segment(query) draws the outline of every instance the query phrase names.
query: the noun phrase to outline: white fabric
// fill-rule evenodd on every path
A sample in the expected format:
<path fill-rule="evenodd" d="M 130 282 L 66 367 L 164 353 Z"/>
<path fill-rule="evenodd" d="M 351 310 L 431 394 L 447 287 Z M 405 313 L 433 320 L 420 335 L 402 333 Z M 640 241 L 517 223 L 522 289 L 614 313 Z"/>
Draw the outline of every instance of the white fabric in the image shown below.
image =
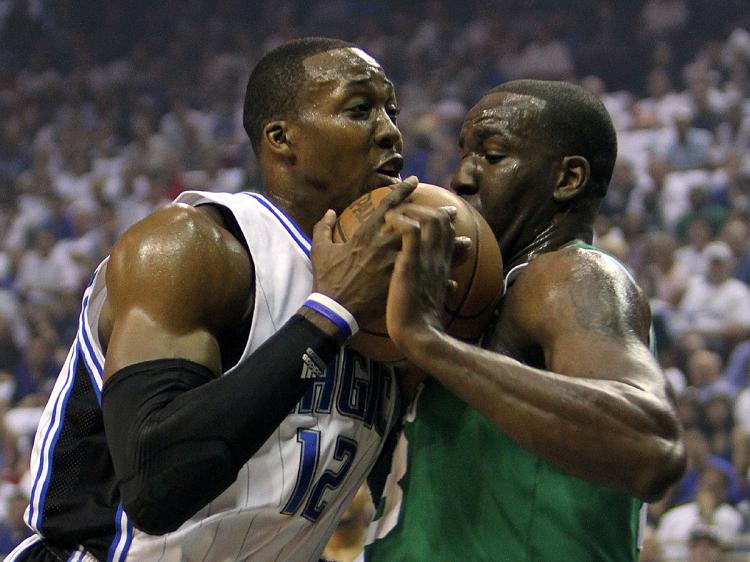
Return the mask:
<path fill-rule="evenodd" d="M 712 285 L 701 276 L 697 276 L 692 278 L 674 316 L 673 329 L 677 335 L 689 330 L 712 332 L 719 331 L 734 325 L 750 328 L 750 288 L 742 282 L 732 277 L 717 285 Z"/>
<path fill-rule="evenodd" d="M 688 540 L 692 529 L 703 522 L 696 503 L 692 502 L 671 509 L 664 514 L 659 523 L 656 533 L 657 539 L 661 547 L 662 554 L 666 560 L 688 560 Z M 722 541 L 729 542 L 736 538 L 741 530 L 743 522 L 741 514 L 733 507 L 727 504 L 723 504 L 717 508 L 714 514 L 714 522 L 713 526 Z"/>

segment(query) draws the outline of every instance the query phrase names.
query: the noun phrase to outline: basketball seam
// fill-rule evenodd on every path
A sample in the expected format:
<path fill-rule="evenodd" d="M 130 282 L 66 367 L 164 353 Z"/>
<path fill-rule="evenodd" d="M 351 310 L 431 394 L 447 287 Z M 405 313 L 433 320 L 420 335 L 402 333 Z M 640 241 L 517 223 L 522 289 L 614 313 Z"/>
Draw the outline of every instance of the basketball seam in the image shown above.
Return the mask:
<path fill-rule="evenodd" d="M 335 225 L 336 231 L 338 234 L 342 242 L 347 242 L 348 240 L 342 228 L 340 220 L 337 220 L 336 224 Z"/>

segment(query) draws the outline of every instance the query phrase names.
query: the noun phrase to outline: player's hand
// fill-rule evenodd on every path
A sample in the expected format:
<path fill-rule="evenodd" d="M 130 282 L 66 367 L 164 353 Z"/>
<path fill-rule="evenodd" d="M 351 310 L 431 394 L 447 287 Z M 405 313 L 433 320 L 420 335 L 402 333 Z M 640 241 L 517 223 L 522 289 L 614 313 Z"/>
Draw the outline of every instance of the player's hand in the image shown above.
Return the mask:
<path fill-rule="evenodd" d="M 412 176 L 399 184 L 383 199 L 373 213 L 355 232 L 346 243 L 333 243 L 332 236 L 337 215 L 330 209 L 314 227 L 311 257 L 314 279 L 314 290 L 330 296 L 349 310 L 360 324 L 366 324 L 382 316 L 390 278 L 396 257 L 401 247 L 401 233 L 388 226 L 385 219 L 386 213 L 402 204 L 418 185 L 418 179 Z"/>
<path fill-rule="evenodd" d="M 456 238 L 453 223 L 456 213 L 455 207 L 446 207 L 435 209 L 406 204 L 386 214 L 387 223 L 402 234 L 402 248 L 397 257 L 389 289 L 386 310 L 386 326 L 391 339 L 408 355 L 409 342 L 432 329 L 442 330 L 445 300 L 447 293 L 455 288 L 455 281 L 450 279 L 451 266 L 455 259 L 463 255 L 470 241 L 463 237 Z"/>

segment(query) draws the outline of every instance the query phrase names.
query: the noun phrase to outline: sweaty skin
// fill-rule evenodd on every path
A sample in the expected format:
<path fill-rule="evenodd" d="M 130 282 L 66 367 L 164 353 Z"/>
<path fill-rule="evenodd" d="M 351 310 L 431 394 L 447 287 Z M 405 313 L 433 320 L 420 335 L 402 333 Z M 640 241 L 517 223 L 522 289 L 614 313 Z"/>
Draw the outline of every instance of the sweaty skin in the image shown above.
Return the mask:
<path fill-rule="evenodd" d="M 359 49 L 343 47 L 311 56 L 305 60 L 306 78 L 297 105 L 307 109 L 293 118 L 271 120 L 264 128 L 259 154 L 267 196 L 281 206 L 313 240 L 314 290 L 327 294 L 349 309 L 361 323 L 381 315 L 389 276 L 401 240 L 396 232 L 382 230 L 385 211 L 403 201 L 417 184 L 414 177 L 390 194 L 381 209 L 346 244 L 333 244 L 331 234 L 337 213 L 364 192 L 400 180 L 402 139 L 394 120 L 398 110 L 392 85 L 379 65 Z M 242 339 L 235 336 L 249 329 L 253 304 L 253 266 L 246 251 L 226 227 L 218 211 L 171 204 L 134 226 L 114 245 L 107 271 L 107 297 L 98 331 L 107 350 L 103 376 L 106 380 L 125 366 L 153 359 L 181 357 L 206 366 L 218 376 L 229 358 L 240 356 Z M 331 335 L 337 327 L 321 316 L 303 307 L 299 313 Z"/>
<path fill-rule="evenodd" d="M 535 98 L 502 92 L 486 96 L 467 116 L 461 134 L 462 161 L 454 178 L 454 189 L 484 213 L 502 247 L 506 273 L 515 266 L 529 261 L 509 288 L 499 308 L 497 323 L 480 348 L 459 341 L 444 333 L 434 311 L 444 292 L 444 279 L 431 279 L 425 264 L 433 260 L 447 260 L 445 249 L 413 240 L 418 250 L 399 253 L 391 282 L 386 316 L 389 335 L 411 362 L 477 410 L 526 450 L 574 475 L 601 484 L 614 487 L 647 501 L 657 499 L 684 471 L 685 455 L 669 386 L 647 345 L 650 315 L 646 299 L 622 268 L 610 258 L 589 250 L 565 247 L 576 240 L 590 241 L 598 201 L 583 198 L 566 206 L 585 190 L 591 168 L 581 156 L 559 156 L 553 144 L 539 134 L 541 104 Z"/>

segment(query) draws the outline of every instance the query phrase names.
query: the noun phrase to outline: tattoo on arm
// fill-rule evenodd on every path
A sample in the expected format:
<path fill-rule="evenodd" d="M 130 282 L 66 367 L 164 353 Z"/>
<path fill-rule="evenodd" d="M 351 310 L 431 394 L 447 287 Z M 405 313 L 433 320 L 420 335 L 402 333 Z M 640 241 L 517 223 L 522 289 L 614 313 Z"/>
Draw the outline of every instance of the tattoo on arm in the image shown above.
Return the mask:
<path fill-rule="evenodd" d="M 616 279 L 596 271 L 573 271 L 572 282 L 568 289 L 576 321 L 582 328 L 598 332 L 606 336 L 617 338 L 635 331 L 627 320 L 636 296 L 631 289 Z"/>

